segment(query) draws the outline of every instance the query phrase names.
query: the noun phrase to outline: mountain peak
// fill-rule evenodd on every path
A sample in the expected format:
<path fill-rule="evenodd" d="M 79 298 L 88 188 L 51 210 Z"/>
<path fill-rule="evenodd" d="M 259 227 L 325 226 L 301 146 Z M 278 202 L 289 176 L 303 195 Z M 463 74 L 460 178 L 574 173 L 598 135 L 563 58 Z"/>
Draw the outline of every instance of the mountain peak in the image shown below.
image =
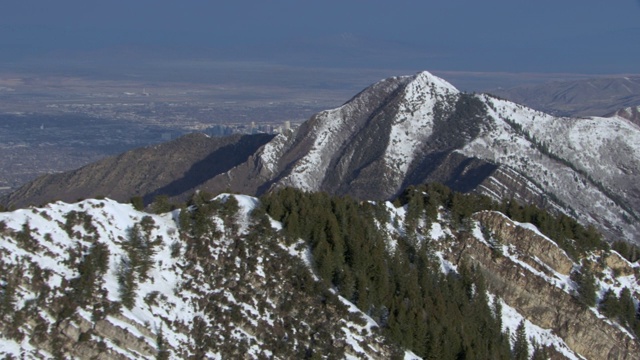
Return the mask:
<path fill-rule="evenodd" d="M 417 83 L 427 85 L 431 87 L 435 87 L 435 89 L 442 90 L 449 93 L 458 93 L 459 91 L 455 86 L 443 79 L 434 75 L 427 71 L 422 71 L 414 75 L 412 83 Z"/>

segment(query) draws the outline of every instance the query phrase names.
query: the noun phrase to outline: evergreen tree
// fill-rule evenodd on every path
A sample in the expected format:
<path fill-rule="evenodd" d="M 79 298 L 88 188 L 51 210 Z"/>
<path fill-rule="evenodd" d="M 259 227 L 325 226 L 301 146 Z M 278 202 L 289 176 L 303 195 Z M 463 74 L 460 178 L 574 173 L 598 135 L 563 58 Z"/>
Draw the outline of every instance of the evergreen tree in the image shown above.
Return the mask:
<path fill-rule="evenodd" d="M 108 268 L 109 254 L 109 250 L 106 244 L 95 242 L 91 247 L 88 254 L 85 256 L 78 266 L 79 277 L 72 279 L 71 284 L 73 291 L 74 301 L 78 302 L 79 305 L 83 306 L 87 304 L 93 299 L 93 295 L 100 289 L 102 275 L 105 274 Z"/>
<path fill-rule="evenodd" d="M 15 238 L 18 245 L 19 246 L 27 251 L 31 252 L 35 252 L 39 247 L 38 243 L 33 236 L 31 227 L 28 220 L 23 223 L 21 230 L 16 233 Z"/>
<path fill-rule="evenodd" d="M 335 261 L 332 255 L 331 247 L 327 240 L 325 235 L 321 234 L 319 239 L 313 251 L 313 258 L 316 265 L 316 268 L 320 277 L 330 282 L 334 277 L 335 269 Z"/>
<path fill-rule="evenodd" d="M 623 240 L 619 240 L 614 242 L 611 246 L 612 249 L 616 251 L 622 256 L 626 259 L 631 262 L 637 262 L 640 258 L 640 247 L 629 243 Z"/>
<path fill-rule="evenodd" d="M 14 309 L 16 301 L 16 290 L 18 279 L 15 275 L 10 275 L 5 279 L 5 284 L 0 290 L 0 320 L 6 320 L 14 313 Z"/>
<path fill-rule="evenodd" d="M 169 201 L 169 197 L 166 195 L 157 195 L 154 199 L 154 201 L 151 206 L 153 212 L 157 214 L 160 214 L 165 213 L 171 211 L 172 207 L 171 203 Z"/>
<path fill-rule="evenodd" d="M 612 319 L 618 318 L 622 312 L 621 312 L 619 299 L 616 295 L 613 290 L 609 289 L 604 293 L 602 300 L 598 306 L 600 311 L 606 316 Z"/>
<path fill-rule="evenodd" d="M 192 326 L 190 333 L 192 339 L 193 339 L 195 351 L 195 359 L 204 359 L 207 352 L 214 345 L 213 340 L 210 334 L 210 327 L 204 319 L 200 316 L 196 316 L 193 321 Z"/>
<path fill-rule="evenodd" d="M 153 266 L 154 262 L 153 257 L 155 254 L 154 246 L 158 243 L 150 241 L 150 232 L 147 227 L 147 231 L 142 231 L 142 228 L 147 226 L 144 221 L 145 217 L 141 223 L 142 224 L 137 223 L 129 229 L 127 241 L 123 244 L 126 251 L 127 251 L 129 263 L 133 271 L 137 272 L 139 277 L 143 280 L 147 278 L 147 273 Z"/>
<path fill-rule="evenodd" d="M 637 320 L 636 313 L 636 309 L 631 292 L 626 286 L 620 291 L 619 303 L 620 313 L 619 315 L 620 323 L 632 330 Z"/>
<path fill-rule="evenodd" d="M 549 358 L 546 347 L 541 346 L 535 342 L 533 342 L 533 353 L 531 357 L 531 360 L 548 360 Z"/>
<path fill-rule="evenodd" d="M 224 222 L 225 228 L 230 229 L 233 234 L 237 231 L 237 214 L 240 208 L 237 200 L 235 196 L 228 196 L 223 204 L 222 203 L 220 214 Z"/>
<path fill-rule="evenodd" d="M 585 305 L 589 307 L 595 306 L 596 302 L 596 284 L 594 276 L 590 268 L 589 264 L 584 261 L 580 270 L 572 273 L 572 279 L 576 282 L 578 289 L 578 300 Z"/>
<path fill-rule="evenodd" d="M 513 343 L 514 342 L 512 353 L 512 358 L 515 360 L 529 360 L 529 352 L 525 326 L 523 319 L 518 326 L 514 335 Z"/>
<path fill-rule="evenodd" d="M 134 196 L 130 198 L 130 202 L 134 208 L 135 209 L 139 211 L 143 211 L 144 209 L 144 201 L 142 196 Z"/>
<path fill-rule="evenodd" d="M 180 227 L 180 234 L 183 235 L 190 234 L 193 230 L 193 223 L 191 218 L 190 211 L 187 207 L 184 207 L 180 208 L 180 213 L 178 218 L 178 222 Z"/>
<path fill-rule="evenodd" d="M 122 305 L 129 309 L 131 309 L 135 305 L 135 301 L 137 285 L 134 266 L 133 267 L 128 259 L 123 258 L 119 267 L 117 275 L 119 285 L 120 297 Z"/>
<path fill-rule="evenodd" d="M 424 210 L 424 200 L 421 190 L 411 187 L 408 190 L 408 198 L 407 209 L 405 217 L 405 226 L 408 233 L 415 233 L 418 223 Z"/>
<path fill-rule="evenodd" d="M 157 348 L 156 359 L 159 360 L 166 360 L 170 359 L 171 355 L 171 352 L 167 349 L 166 340 L 165 340 L 163 335 L 162 326 L 158 329 L 158 332 L 156 338 L 156 344 Z"/>

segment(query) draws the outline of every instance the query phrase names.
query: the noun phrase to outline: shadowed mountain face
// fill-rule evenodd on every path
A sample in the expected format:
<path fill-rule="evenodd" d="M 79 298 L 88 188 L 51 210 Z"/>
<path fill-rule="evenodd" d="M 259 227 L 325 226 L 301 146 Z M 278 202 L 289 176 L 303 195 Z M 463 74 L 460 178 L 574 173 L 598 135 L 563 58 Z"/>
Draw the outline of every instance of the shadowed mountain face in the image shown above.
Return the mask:
<path fill-rule="evenodd" d="M 57 198 L 71 200 L 100 194 L 122 201 L 139 194 L 149 201 L 157 194 L 166 194 L 176 200 L 183 200 L 192 190 L 201 189 L 216 193 L 226 190 L 255 195 L 288 186 L 308 191 L 322 191 L 369 200 L 393 198 L 409 185 L 438 181 L 460 191 L 474 191 L 500 199 L 514 197 L 524 203 L 530 203 L 572 216 L 586 224 L 594 224 L 610 238 L 622 238 L 632 242 L 640 241 L 640 148 L 640 128 L 621 115 L 604 118 L 558 118 L 493 96 L 461 93 L 449 83 L 426 72 L 415 75 L 385 79 L 365 89 L 339 108 L 319 112 L 297 129 L 274 137 L 265 135 L 213 139 L 194 134 L 167 144 L 137 150 L 102 161 L 70 173 L 42 177 L 11 195 L 8 202 L 18 206 L 49 201 Z"/>
<path fill-rule="evenodd" d="M 496 95 L 541 111 L 560 116 L 601 116 L 612 113 L 620 109 L 628 107 L 637 107 L 640 103 L 640 77 L 601 78 L 572 81 L 561 81 L 537 85 L 521 86 L 508 89 L 500 89 L 492 90 L 491 93 Z"/>
<path fill-rule="evenodd" d="M 202 134 L 190 134 L 173 141 L 159 145 L 151 146 L 130 151 L 117 156 L 105 159 L 70 172 L 42 176 L 13 193 L 6 199 L 7 203 L 17 207 L 48 202 L 53 200 L 74 201 L 80 198 L 104 196 L 120 201 L 126 201 L 133 196 L 142 196 L 149 203 L 157 194 L 164 194 L 176 199 L 183 199 L 212 177 L 225 172 L 242 163 L 261 146 L 272 139 L 273 135 L 237 135 L 221 138 L 212 138 Z"/>

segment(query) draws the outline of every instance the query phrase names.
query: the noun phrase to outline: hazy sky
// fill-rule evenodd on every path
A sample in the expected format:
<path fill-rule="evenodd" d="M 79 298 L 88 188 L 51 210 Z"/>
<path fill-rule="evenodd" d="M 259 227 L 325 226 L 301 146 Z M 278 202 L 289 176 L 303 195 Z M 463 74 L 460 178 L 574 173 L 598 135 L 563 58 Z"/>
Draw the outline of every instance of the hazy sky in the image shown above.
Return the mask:
<path fill-rule="evenodd" d="M 329 66 L 413 68 L 432 70 L 530 72 L 633 73 L 640 73 L 640 0 L 447 0 L 292 1 L 134 0 L 91 1 L 87 0 L 3 0 L 0 6 L 0 58 L 4 63 L 63 56 L 80 57 L 90 54 L 128 56 L 129 52 L 162 54 L 175 58 L 201 57 L 288 63 L 304 66 Z"/>

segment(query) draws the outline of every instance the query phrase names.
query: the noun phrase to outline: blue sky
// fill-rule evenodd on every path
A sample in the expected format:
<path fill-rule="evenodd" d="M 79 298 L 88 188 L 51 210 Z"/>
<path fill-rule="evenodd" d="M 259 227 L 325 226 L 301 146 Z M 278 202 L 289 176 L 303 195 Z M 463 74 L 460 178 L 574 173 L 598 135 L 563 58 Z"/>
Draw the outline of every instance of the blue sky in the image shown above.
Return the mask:
<path fill-rule="evenodd" d="M 5 63 L 37 59 L 43 61 L 56 56 L 81 57 L 87 54 L 114 54 L 125 57 L 133 51 L 138 57 L 146 53 L 187 59 L 191 57 L 275 62 L 300 66 L 336 66 L 372 68 L 376 67 L 438 70 L 443 71 L 568 72 L 602 74 L 613 73 L 640 73 L 640 0 L 505 0 L 349 1 L 301 1 L 277 0 L 271 1 L 135 0 L 85 1 L 71 0 L 4 0 L 0 6 L 0 60 Z"/>

